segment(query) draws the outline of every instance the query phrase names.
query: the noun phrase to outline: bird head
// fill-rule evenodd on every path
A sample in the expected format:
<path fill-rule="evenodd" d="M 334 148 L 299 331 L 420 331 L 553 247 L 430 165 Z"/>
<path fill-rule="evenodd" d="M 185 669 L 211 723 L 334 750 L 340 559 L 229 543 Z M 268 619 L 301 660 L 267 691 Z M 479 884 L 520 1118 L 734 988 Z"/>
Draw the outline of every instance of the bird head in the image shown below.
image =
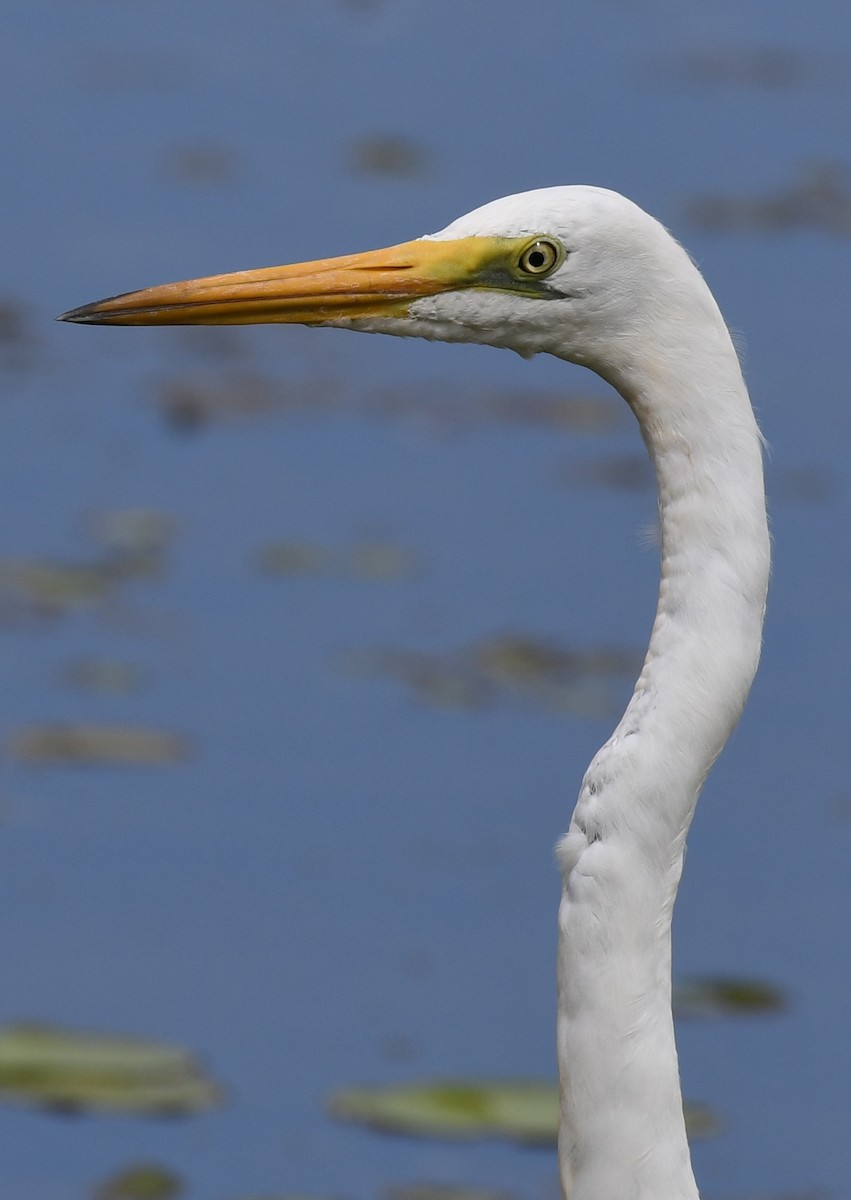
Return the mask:
<path fill-rule="evenodd" d="M 547 188 L 502 198 L 459 218 L 440 232 L 384 249 L 296 264 L 212 276 L 148 288 L 99 301 L 63 314 L 62 320 L 88 324 L 150 325 L 296 323 L 511 348 L 526 357 L 545 351 L 607 373 L 616 357 L 619 339 L 627 356 L 646 329 L 648 311 L 668 299 L 688 258 L 656 221 L 621 195 L 592 186 Z"/>

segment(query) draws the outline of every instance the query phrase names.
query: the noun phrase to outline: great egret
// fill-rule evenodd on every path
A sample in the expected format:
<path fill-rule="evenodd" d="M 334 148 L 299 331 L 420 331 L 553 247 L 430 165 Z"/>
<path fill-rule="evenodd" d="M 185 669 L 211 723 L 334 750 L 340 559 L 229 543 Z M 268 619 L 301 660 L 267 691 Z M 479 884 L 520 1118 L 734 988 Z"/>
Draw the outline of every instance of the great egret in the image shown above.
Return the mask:
<path fill-rule="evenodd" d="M 118 296 L 66 313 L 64 320 L 118 325 L 215 324 L 291 322 L 512 348 L 527 358 L 542 351 L 591 368 L 619 391 L 636 416 L 657 475 L 662 539 L 660 596 L 645 663 L 623 718 L 588 768 L 568 831 L 558 848 L 563 884 L 558 926 L 558 1055 L 561 1085 L 560 1169 L 564 1193 L 572 1200 L 694 1200 L 697 1194 L 685 1132 L 671 1009 L 671 914 L 681 874 L 686 835 L 703 782 L 741 713 L 758 664 L 769 568 L 769 551 L 760 436 L 729 333 L 711 293 L 685 252 L 657 221 L 617 193 L 593 187 L 553 187 L 500 199 L 458 219 L 442 231 L 392 248 L 344 257 L 181 282 Z"/>

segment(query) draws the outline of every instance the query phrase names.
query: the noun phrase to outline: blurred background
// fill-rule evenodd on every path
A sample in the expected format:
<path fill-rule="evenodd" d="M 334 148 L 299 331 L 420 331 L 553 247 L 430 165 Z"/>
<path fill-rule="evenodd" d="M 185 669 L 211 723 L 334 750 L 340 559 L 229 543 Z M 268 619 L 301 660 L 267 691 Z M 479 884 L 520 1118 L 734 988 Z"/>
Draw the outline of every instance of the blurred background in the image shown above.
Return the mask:
<path fill-rule="evenodd" d="M 339 1088 L 453 1078 L 554 1078 L 555 841 L 565 829 L 584 768 L 626 703 L 652 620 L 657 584 L 654 489 L 631 415 L 596 377 L 555 361 L 524 362 L 504 352 L 297 329 L 123 330 L 54 325 L 55 313 L 114 292 L 186 277 L 389 245 L 432 230 L 495 196 L 555 183 L 590 182 L 623 191 L 662 220 L 696 257 L 735 332 L 765 436 L 776 560 L 761 672 L 740 728 L 713 773 L 696 816 L 675 924 L 675 976 L 683 987 L 679 1041 L 686 1099 L 703 1106 L 707 1138 L 694 1142 L 695 1168 L 705 1196 L 846 1196 L 851 1053 L 848 938 L 851 836 L 849 704 L 849 318 L 851 21 L 839 0 L 718 0 L 708 8 L 658 0 L 241 0 L 237 3 L 8 0 L 1 4 L 0 525 L 0 957 L 0 1192 L 12 1200 L 131 1195 L 119 1179 L 130 1163 L 160 1164 L 165 1182 L 137 1195 L 382 1197 L 421 1182 L 554 1200 L 555 1151 L 502 1140 L 395 1138 L 334 1119 L 328 1107 Z M 22 1021 L 54 1036 L 110 1033 L 186 1049 L 187 1102 L 137 1103 L 114 1092 L 51 1090 L 49 1065 L 18 1061 Z"/>

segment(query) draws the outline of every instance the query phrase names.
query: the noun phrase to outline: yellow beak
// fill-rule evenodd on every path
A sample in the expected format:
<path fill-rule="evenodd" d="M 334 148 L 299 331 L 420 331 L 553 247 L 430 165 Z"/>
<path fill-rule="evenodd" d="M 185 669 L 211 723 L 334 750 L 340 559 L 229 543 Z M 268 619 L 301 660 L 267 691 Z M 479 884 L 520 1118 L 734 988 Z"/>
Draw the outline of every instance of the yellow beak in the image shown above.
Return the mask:
<path fill-rule="evenodd" d="M 493 268 L 504 259 L 513 239 L 474 237 L 454 240 L 418 240 L 385 249 L 341 257 L 202 278 L 154 287 L 109 298 L 65 313 L 59 319 L 78 323 L 124 325 L 244 324 L 275 322 L 313 324 L 350 319 L 386 316 L 404 317 L 411 303 L 422 297 L 463 288 L 498 286 Z"/>

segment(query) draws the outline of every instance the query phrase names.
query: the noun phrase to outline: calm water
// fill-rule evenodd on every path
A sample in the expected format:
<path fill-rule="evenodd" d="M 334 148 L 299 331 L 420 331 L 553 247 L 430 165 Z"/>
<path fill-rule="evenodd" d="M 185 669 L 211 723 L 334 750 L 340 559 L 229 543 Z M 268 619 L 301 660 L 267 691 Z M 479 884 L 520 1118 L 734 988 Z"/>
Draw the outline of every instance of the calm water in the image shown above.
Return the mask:
<path fill-rule="evenodd" d="M 626 192 L 666 222 L 694 253 L 743 343 L 748 376 L 768 442 L 776 563 L 762 670 L 740 729 L 714 772 L 697 815 L 676 922 L 676 974 L 752 974 L 788 989 L 791 1011 L 777 1018 L 681 1027 L 684 1091 L 722 1113 L 726 1132 L 694 1150 L 699 1180 L 708 1197 L 808 1189 L 848 1197 L 851 784 L 849 780 L 849 246 L 835 193 L 848 184 L 849 20 L 845 5 L 720 1 L 701 14 L 669 2 L 434 0 L 110 4 L 2 3 L 3 262 L 0 289 L 7 309 L 0 458 L 0 557 L 77 563 L 98 559 L 97 515 L 141 507 L 171 515 L 175 531 L 161 575 L 124 583 L 103 600 L 53 615 L 4 608 L 0 709 L 2 733 L 49 721 L 138 724 L 185 734 L 194 748 L 186 764 L 147 768 L 35 768 L 8 754 L 3 779 L 0 1015 L 166 1038 L 194 1047 L 230 1090 L 223 1111 L 179 1123 L 0 1111 L 2 1193 L 16 1200 L 66 1200 L 129 1160 L 156 1158 L 180 1172 L 198 1198 L 290 1193 L 372 1197 L 389 1184 L 421 1179 L 496 1187 L 539 1200 L 555 1195 L 555 1155 L 487 1143 L 470 1147 L 389 1139 L 331 1123 L 322 1108 L 334 1086 L 445 1074 L 552 1075 L 555 873 L 550 849 L 565 826 L 582 771 L 614 718 L 571 715 L 529 702 L 433 706 L 403 683 L 352 669 L 352 655 L 384 648 L 448 655 L 503 633 L 580 646 L 644 646 L 656 596 L 652 491 L 600 485 L 597 468 L 641 452 L 637 431 L 611 400 L 611 421 L 584 432 L 486 416 L 489 396 L 579 392 L 608 399 L 598 380 L 554 362 L 524 363 L 505 353 L 273 328 L 228 333 L 82 329 L 52 324 L 54 313 L 96 297 L 169 279 L 388 244 L 440 227 L 455 215 L 499 194 L 557 182 L 595 182 Z M 135 664 L 139 689 L 111 692 L 70 686 L 67 670 L 81 659 Z M 314 570 L 275 577 L 257 567 L 270 542 L 313 546 Z M 385 579 L 351 566 L 353 546 L 397 547 Z M 227 381 L 213 418 L 187 426 L 187 396 Z M 255 412 L 233 413 L 234 399 L 260 393 Z M 631 690 L 625 676 L 613 682 L 615 709 Z M 748 206 L 694 208 L 709 195 Z"/>

